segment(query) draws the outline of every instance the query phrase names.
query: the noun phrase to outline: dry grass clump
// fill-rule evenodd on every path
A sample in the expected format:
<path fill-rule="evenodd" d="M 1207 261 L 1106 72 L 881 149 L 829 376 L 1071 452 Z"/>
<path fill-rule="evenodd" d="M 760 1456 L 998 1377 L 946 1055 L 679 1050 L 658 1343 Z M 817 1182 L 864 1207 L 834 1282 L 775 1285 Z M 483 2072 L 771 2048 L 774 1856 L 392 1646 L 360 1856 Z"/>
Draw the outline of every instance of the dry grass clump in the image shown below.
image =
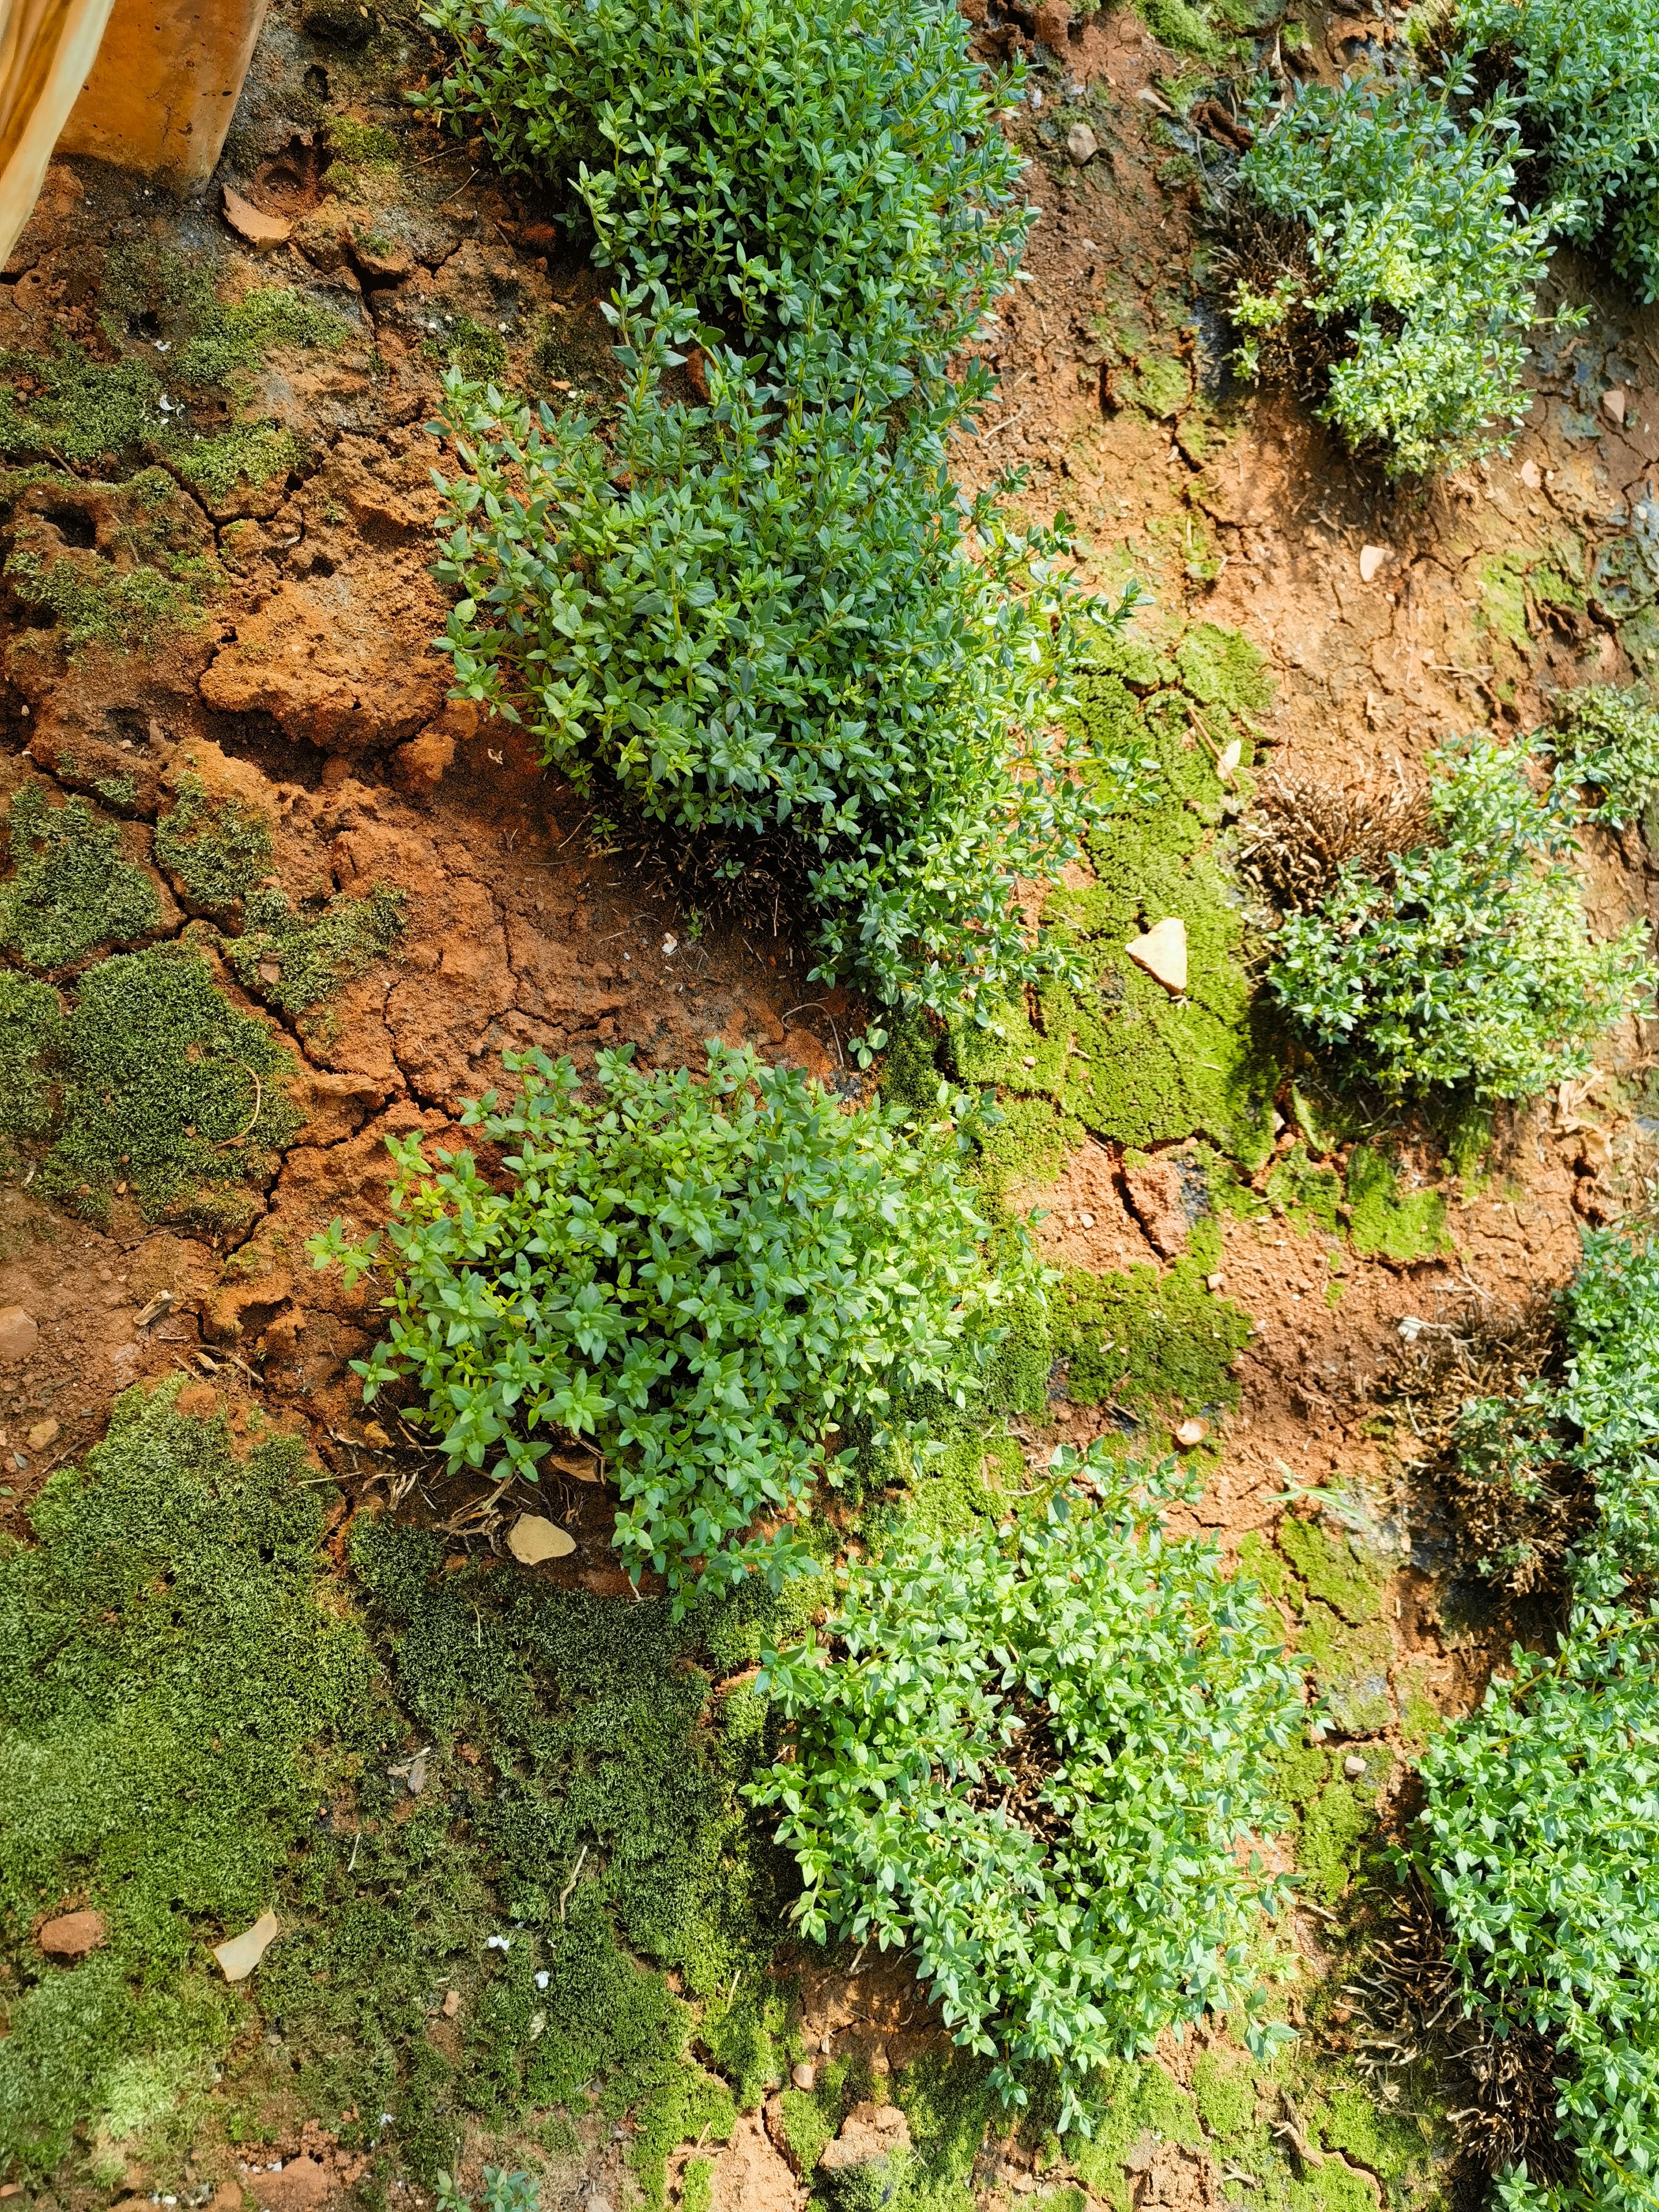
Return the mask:
<path fill-rule="evenodd" d="M 1352 2032 L 1356 2063 L 1380 2091 L 1420 2070 L 1449 2093 L 1447 2116 L 1462 2154 L 1488 2177 L 1524 2164 L 1530 2179 L 1543 2185 L 1568 2179 L 1577 2164 L 1573 2150 L 1560 2139 L 1557 2110 L 1560 2082 L 1574 2071 L 1571 2057 L 1524 2021 L 1470 2008 L 1455 1969 L 1446 1955 L 1445 1931 L 1439 1914 L 1419 1880 L 1413 1878 L 1398 1894 L 1390 1922 L 1367 1948 L 1357 1978 L 1344 1989 L 1357 2012 Z"/>
<path fill-rule="evenodd" d="M 1255 809 L 1240 828 L 1238 868 L 1280 911 L 1310 912 L 1319 907 L 1334 887 L 1345 864 L 1352 862 L 1378 882 L 1389 882 L 1393 856 L 1437 841 L 1425 792 L 1355 791 L 1274 770 L 1263 777 L 1257 791 Z"/>

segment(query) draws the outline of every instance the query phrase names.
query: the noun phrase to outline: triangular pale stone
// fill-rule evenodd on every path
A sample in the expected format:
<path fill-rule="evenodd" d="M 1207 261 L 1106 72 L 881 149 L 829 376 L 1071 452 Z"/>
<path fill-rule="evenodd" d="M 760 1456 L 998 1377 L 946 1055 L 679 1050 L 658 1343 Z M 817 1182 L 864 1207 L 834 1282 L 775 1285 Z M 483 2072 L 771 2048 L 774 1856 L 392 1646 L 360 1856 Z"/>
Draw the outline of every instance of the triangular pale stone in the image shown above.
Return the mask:
<path fill-rule="evenodd" d="M 574 1540 L 566 1530 L 543 1516 L 524 1514 L 516 1521 L 507 1536 L 507 1547 L 514 1559 L 523 1565 L 532 1565 L 570 1555 L 576 1548 Z"/>
<path fill-rule="evenodd" d="M 1127 956 L 1175 996 L 1185 992 L 1188 981 L 1188 945 L 1185 922 L 1177 918 L 1166 918 L 1124 947 Z"/>

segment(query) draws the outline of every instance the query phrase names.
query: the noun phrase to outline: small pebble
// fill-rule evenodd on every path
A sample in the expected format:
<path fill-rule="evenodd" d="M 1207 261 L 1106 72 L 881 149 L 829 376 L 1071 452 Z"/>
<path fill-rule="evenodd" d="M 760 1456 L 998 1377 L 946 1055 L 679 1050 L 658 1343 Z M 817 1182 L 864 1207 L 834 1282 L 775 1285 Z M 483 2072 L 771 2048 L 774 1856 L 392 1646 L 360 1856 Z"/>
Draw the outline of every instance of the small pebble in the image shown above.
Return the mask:
<path fill-rule="evenodd" d="M 1085 166 L 1095 157 L 1098 150 L 1098 142 L 1093 130 L 1086 124 L 1080 122 L 1073 125 L 1066 135 L 1066 156 L 1075 166 Z"/>
<path fill-rule="evenodd" d="M 1091 1212 L 1085 1211 L 1079 1213 L 1079 1224 L 1085 1228 L 1091 1228 L 1095 1223 L 1095 1218 Z"/>
<path fill-rule="evenodd" d="M 55 1418 L 49 1418 L 32 1426 L 27 1432 L 27 1441 L 31 1451 L 44 1451 L 56 1441 L 60 1432 L 60 1425 Z"/>
<path fill-rule="evenodd" d="M 1206 1286 L 1212 1293 L 1218 1293 L 1224 1289 L 1225 1277 L 1219 1271 L 1206 1276 Z"/>
<path fill-rule="evenodd" d="M 792 2068 L 791 2079 L 794 2087 L 803 2092 L 810 2092 L 814 2088 L 816 2081 L 816 2069 L 812 2063 L 804 2060 L 795 2063 Z"/>
<path fill-rule="evenodd" d="M 1035 1068 L 1036 1061 L 1034 1055 L 1027 1054 L 1023 1057 L 1023 1066 L 1028 1069 Z"/>
<path fill-rule="evenodd" d="M 1345 1777 L 1352 1780 L 1360 1778 L 1366 1772 L 1366 1764 L 1363 1757 L 1351 1753 L 1344 1759 L 1343 1770 Z"/>

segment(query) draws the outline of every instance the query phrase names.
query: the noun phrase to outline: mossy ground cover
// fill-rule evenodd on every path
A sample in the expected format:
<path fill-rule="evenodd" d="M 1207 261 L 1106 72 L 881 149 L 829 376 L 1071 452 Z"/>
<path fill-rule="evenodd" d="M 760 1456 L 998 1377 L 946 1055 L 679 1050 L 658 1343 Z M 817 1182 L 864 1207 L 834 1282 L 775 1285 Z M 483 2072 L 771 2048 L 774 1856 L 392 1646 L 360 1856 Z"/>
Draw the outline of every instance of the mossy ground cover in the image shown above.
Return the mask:
<path fill-rule="evenodd" d="M 1085 1131 L 1129 1146 L 1149 1148 L 1199 1133 L 1252 1167 L 1267 1159 L 1279 1062 L 1258 1024 L 1245 964 L 1245 919 L 1215 840 L 1230 791 L 1217 772 L 1219 754 L 1235 738 L 1247 750 L 1253 719 L 1269 700 L 1260 659 L 1237 635 L 1203 623 L 1187 633 L 1167 655 L 1135 636 L 1104 653 L 1079 680 L 1078 720 L 1109 758 L 1139 763 L 1143 801 L 1097 827 L 1088 844 L 1093 883 L 1050 897 L 1048 919 L 1077 945 L 1089 981 L 1082 991 L 1052 982 L 1004 1014 L 1000 1033 L 961 1022 L 952 1029 L 950 1048 L 962 1080 L 998 1085 L 1006 1125 L 994 1155 L 1004 1178 L 1033 1180 L 1052 1172 Z M 1186 923 L 1189 971 L 1188 992 L 1176 1000 L 1125 956 L 1127 942 L 1170 915 Z"/>
<path fill-rule="evenodd" d="M 150 876 L 124 849 L 129 842 L 118 826 L 96 818 L 84 799 L 74 798 L 54 808 L 38 782 L 23 785 L 12 799 L 6 830 L 11 877 L 0 889 L 0 945 L 35 971 L 57 971 L 78 961 L 94 948 L 135 945 L 159 928 L 161 904 Z"/>

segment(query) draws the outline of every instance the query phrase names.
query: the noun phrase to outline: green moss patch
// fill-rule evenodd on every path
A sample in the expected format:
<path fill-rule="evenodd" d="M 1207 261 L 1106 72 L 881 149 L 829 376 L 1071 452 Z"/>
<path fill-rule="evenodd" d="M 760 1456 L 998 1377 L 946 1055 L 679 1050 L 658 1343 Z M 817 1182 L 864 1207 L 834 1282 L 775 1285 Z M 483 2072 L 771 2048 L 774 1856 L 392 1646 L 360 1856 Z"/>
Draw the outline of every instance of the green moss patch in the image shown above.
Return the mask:
<path fill-rule="evenodd" d="M 263 812 L 234 799 L 214 799 L 199 777 L 187 773 L 180 778 L 175 805 L 157 822 L 155 848 L 158 863 L 167 870 L 191 906 L 221 919 L 236 911 L 270 867 L 275 846 L 270 820 Z"/>
<path fill-rule="evenodd" d="M 378 884 L 364 899 L 337 894 L 319 906 L 295 908 L 279 887 L 262 886 L 246 895 L 242 934 L 222 941 L 225 957 L 245 987 L 270 1005 L 295 1017 L 309 1015 L 344 983 L 392 952 L 404 928 L 404 893 Z"/>
<path fill-rule="evenodd" d="M 13 651 L 36 650 L 48 640 L 72 657 L 91 646 L 119 652 L 152 650 L 162 638 L 196 623 L 224 581 L 207 518 L 164 470 L 147 467 L 122 484 L 82 487 L 72 479 L 48 475 L 11 479 L 13 508 L 4 575 L 12 591 L 38 621 L 14 643 Z"/>
<path fill-rule="evenodd" d="M 1254 1025 L 1242 915 L 1213 845 L 1225 793 L 1215 770 L 1215 750 L 1267 693 L 1260 655 L 1233 634 L 1200 624 L 1165 659 L 1143 638 L 1129 638 L 1079 679 L 1080 721 L 1119 764 L 1139 763 L 1144 801 L 1100 826 L 1089 841 L 1096 883 L 1050 898 L 1048 917 L 1075 942 L 1090 980 L 1083 991 L 1050 983 L 1027 1006 L 1007 1008 L 1001 1035 L 960 1024 L 950 1040 L 955 1070 L 967 1082 L 997 1085 L 1006 1121 L 987 1148 L 1004 1182 L 1045 1175 L 1079 1127 L 1142 1149 L 1200 1133 L 1253 1168 L 1265 1163 L 1272 1144 L 1271 1103 L 1279 1064 Z M 1175 915 L 1187 925 L 1190 988 L 1178 1001 L 1125 957 L 1124 945 L 1157 921 Z"/>
<path fill-rule="evenodd" d="M 125 857 L 120 829 L 99 819 L 83 799 L 75 798 L 54 809 L 40 784 L 24 785 L 12 799 L 7 829 L 13 876 L 0 890 L 0 944 L 37 970 L 67 967 L 98 946 L 133 945 L 155 930 L 161 921 L 161 902 L 147 871 Z"/>
<path fill-rule="evenodd" d="M 0 1556 L 0 1793 L 9 1809 L 0 1828 L 0 1938 L 7 2033 L 0 2041 L 0 2157 L 42 2175 L 61 2160 L 77 2127 L 116 2147 L 160 2125 L 183 2098 L 206 2091 L 213 2065 L 255 2018 L 245 1993 L 223 1983 L 207 1948 L 242 1929 L 275 1903 L 291 1854 L 302 1846 L 335 1783 L 319 1745 L 361 1726 L 370 1674 L 362 1636 L 325 1601 L 319 1557 L 325 1508 L 296 1442 L 271 1437 L 238 1462 L 223 1424 L 179 1416 L 175 1384 L 118 1399 L 106 1439 L 79 1466 L 55 1474 L 31 1509 L 35 1543 Z M 108 1944 L 74 1967 L 47 1964 L 29 1939 L 33 1921 L 73 1899 L 103 1914 Z"/>
<path fill-rule="evenodd" d="M 1386 1729 L 1395 1717 L 1389 1679 L 1393 1648 L 1385 1624 L 1377 1620 L 1352 1627 L 1326 1605 L 1310 1600 L 1304 1613 L 1298 1643 L 1335 1727 L 1345 1735 L 1364 1736 Z"/>
<path fill-rule="evenodd" d="M 1204 1277 L 1216 1263 L 1210 1251 L 1191 1251 L 1161 1273 L 1152 1265 L 1137 1265 L 1121 1275 L 1071 1271 L 1052 1297 L 1055 1355 L 1067 1362 L 1067 1395 L 1079 1405 L 1115 1403 L 1130 1411 L 1158 1413 L 1177 1419 L 1202 1411 L 1212 1417 L 1237 1405 L 1239 1392 L 1231 1373 L 1233 1361 L 1249 1340 L 1253 1325 L 1243 1310 L 1208 1290 Z"/>
<path fill-rule="evenodd" d="M 186 947 L 167 945 L 101 961 L 81 976 L 72 1012 L 56 1041 L 64 1097 L 55 1139 L 43 1172 L 40 1187 L 90 1219 L 106 1223 L 117 1185 L 125 1184 L 149 1218 L 192 1220 L 226 1229 L 245 1225 L 258 1208 L 246 1187 L 270 1180 L 302 1123 L 281 1085 L 295 1067 L 292 1056 L 263 1022 L 233 1007 L 216 986 L 206 959 Z"/>
<path fill-rule="evenodd" d="M 1282 1518 L 1278 1533 L 1279 1547 L 1310 1595 L 1325 1603 L 1349 1624 L 1360 1625 L 1376 1620 L 1381 1611 L 1383 1577 L 1363 1559 L 1350 1538 L 1328 1532 L 1322 1522 L 1304 1520 L 1288 1513 Z"/>
<path fill-rule="evenodd" d="M 1395 1170 L 1371 1146 L 1357 1146 L 1349 1159 L 1346 1179 L 1350 1236 L 1354 1251 L 1362 1257 L 1381 1258 L 1401 1266 L 1424 1262 L 1450 1253 L 1454 1249 L 1447 1226 L 1447 1202 L 1437 1191 L 1404 1191 Z"/>

